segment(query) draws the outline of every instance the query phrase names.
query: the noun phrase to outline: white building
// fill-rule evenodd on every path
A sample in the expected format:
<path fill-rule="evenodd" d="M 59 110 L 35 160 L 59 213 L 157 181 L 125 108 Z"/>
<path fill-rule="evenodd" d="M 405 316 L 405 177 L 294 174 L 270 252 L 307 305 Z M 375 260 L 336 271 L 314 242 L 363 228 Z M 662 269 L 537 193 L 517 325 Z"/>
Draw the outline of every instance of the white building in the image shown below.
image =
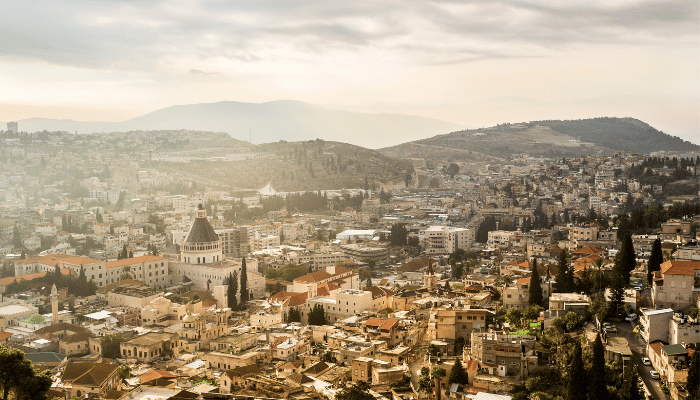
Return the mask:
<path fill-rule="evenodd" d="M 426 249 L 426 254 L 431 255 L 439 255 L 452 253 L 458 249 L 465 249 L 474 243 L 475 237 L 475 233 L 474 229 L 448 227 L 444 226 L 432 226 L 425 231 Z"/>

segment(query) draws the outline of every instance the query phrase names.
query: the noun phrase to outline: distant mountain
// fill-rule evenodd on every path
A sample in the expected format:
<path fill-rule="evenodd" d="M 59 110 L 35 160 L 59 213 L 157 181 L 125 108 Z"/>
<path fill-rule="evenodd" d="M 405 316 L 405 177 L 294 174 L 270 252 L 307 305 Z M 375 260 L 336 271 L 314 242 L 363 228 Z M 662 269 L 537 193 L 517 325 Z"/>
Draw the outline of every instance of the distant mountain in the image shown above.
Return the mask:
<path fill-rule="evenodd" d="M 514 124 L 504 124 L 488 128 L 457 131 L 382 149 L 380 153 L 397 158 L 431 158 L 450 157 L 455 159 L 468 158 L 486 160 L 490 157 L 506 157 L 523 153 L 535 156 L 562 156 L 571 157 L 583 154 L 602 153 L 610 154 L 617 151 L 626 151 L 646 154 L 656 151 L 700 151 L 700 146 L 659 131 L 641 121 L 631 118 L 596 118 L 590 119 L 561 121 L 557 120 L 537 121 Z"/>
<path fill-rule="evenodd" d="M 311 140 L 316 138 L 349 143 L 371 148 L 376 148 L 393 145 L 410 140 L 415 140 L 458 129 L 459 125 L 452 123 L 428 118 L 398 114 L 376 114 L 352 112 L 330 109 L 298 101 L 276 101 L 264 103 L 224 102 L 170 106 L 124 122 L 90 122 L 36 118 L 18 121 L 20 130 L 32 132 L 46 130 L 84 133 L 103 132 L 120 132 L 138 130 L 173 130 L 186 129 L 204 131 L 226 132 L 236 139 L 249 140 L 249 134 L 253 143 L 264 143 L 282 140 L 291 141 Z"/>

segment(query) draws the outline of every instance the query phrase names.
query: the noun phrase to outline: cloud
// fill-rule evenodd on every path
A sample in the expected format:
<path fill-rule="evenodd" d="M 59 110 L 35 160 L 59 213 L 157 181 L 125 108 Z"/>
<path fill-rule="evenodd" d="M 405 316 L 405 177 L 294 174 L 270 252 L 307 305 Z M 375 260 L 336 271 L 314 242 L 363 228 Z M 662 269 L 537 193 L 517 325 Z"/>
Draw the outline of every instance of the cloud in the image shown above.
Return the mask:
<path fill-rule="evenodd" d="M 331 58 L 368 53 L 388 57 L 397 57 L 407 64 L 450 64 L 502 58 L 541 57 L 586 46 L 698 46 L 699 2 L 686 0 L 620 1 L 537 1 L 515 0 L 439 1 L 364 1 L 342 2 L 256 1 L 124 1 L 78 2 L 43 0 L 29 2 L 12 0 L 3 4 L 6 17 L 0 27 L 0 59 L 40 61 L 52 64 L 107 70 L 114 69 L 146 72 L 159 70 L 194 75 L 211 74 L 206 66 L 214 60 L 219 63 L 250 64 L 268 62 L 297 62 L 315 64 L 320 56 Z"/>

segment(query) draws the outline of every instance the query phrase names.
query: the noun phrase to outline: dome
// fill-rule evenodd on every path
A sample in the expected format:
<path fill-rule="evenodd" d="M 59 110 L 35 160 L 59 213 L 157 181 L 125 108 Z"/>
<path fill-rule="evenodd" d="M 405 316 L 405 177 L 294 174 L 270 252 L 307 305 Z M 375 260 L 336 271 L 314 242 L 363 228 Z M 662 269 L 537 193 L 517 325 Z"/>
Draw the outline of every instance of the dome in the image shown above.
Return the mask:
<path fill-rule="evenodd" d="M 35 324 L 40 324 L 45 322 L 45 317 L 37 313 L 35 313 L 31 315 L 30 316 L 27 320 L 28 323 Z"/>
<path fill-rule="evenodd" d="M 188 314 L 182 319 L 183 323 L 187 323 L 194 322 L 196 321 L 196 317 L 192 315 L 192 314 L 188 312 Z"/>

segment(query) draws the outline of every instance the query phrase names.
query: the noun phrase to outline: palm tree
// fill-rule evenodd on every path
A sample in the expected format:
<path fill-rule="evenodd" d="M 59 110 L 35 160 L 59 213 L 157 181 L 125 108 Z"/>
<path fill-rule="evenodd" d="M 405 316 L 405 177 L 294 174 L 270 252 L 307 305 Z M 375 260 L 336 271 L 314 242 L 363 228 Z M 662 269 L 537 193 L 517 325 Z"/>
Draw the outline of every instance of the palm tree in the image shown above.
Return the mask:
<path fill-rule="evenodd" d="M 436 367 L 432 369 L 431 375 L 431 379 L 435 380 L 435 392 L 436 400 L 440 400 L 441 394 L 441 379 L 446 376 L 446 372 L 444 368 L 440 367 Z"/>

